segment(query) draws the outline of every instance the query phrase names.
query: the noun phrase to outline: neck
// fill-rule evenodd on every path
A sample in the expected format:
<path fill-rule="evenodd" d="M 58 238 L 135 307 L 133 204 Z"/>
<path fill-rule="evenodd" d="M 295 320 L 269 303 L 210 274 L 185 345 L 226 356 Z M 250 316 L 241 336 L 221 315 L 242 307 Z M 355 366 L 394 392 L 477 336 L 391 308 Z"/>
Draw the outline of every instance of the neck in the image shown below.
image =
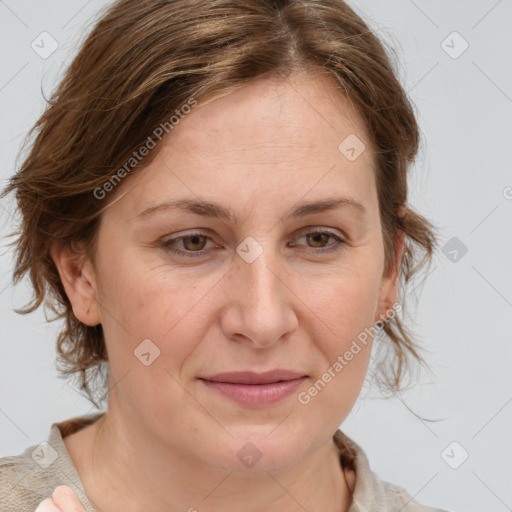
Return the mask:
<path fill-rule="evenodd" d="M 148 433 L 143 431 L 139 423 L 123 420 L 117 411 L 110 411 L 93 425 L 89 434 L 89 443 L 82 443 L 83 462 L 77 465 L 86 493 L 94 507 L 105 512 L 131 512 L 148 509 L 157 512 L 181 511 L 198 512 L 229 510 L 235 512 L 318 510 L 329 512 L 346 512 L 350 506 L 351 496 L 339 459 L 338 450 L 332 438 L 294 466 L 281 471 L 240 473 L 206 464 L 178 446 L 170 445 L 165 447 Z"/>

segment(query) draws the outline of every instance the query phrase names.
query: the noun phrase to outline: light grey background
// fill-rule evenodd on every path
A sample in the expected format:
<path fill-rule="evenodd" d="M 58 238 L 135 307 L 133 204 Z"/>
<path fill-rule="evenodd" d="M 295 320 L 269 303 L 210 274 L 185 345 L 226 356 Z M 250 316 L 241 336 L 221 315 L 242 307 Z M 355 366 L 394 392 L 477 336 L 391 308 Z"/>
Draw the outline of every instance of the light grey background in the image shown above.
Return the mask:
<path fill-rule="evenodd" d="M 510 155 L 512 144 L 512 2 L 508 0 L 366 0 L 350 2 L 380 34 L 394 46 L 399 58 L 402 79 L 416 107 L 423 135 L 422 153 L 411 171 L 410 203 L 440 228 L 442 247 L 455 237 L 469 249 L 456 263 L 439 250 L 421 291 L 415 315 L 419 339 L 429 352 L 428 360 L 435 374 L 423 375 L 418 386 L 412 391 L 387 401 L 372 398 L 365 386 L 358 402 L 341 428 L 365 449 L 372 467 L 383 479 L 401 485 L 420 502 L 462 512 L 512 510 L 512 336 L 509 322 L 512 312 L 512 178 Z M 95 411 L 89 402 L 58 377 L 54 369 L 57 324 L 47 324 L 41 310 L 23 317 L 12 310 L 26 303 L 28 295 L 26 282 L 15 289 L 11 285 L 12 257 L 5 249 L 6 235 L 12 228 L 13 199 L 0 203 L 1 231 L 0 323 L 0 456 L 18 454 L 29 446 L 46 440 L 51 423 Z M 108 2 L 99 0 L 7 1 L 0 1 L 0 103 L 1 187 L 13 172 L 21 140 L 45 107 L 42 90 L 48 98 L 65 63 L 69 63 L 84 32 L 85 23 Z M 30 46 L 43 30 L 49 32 L 60 46 L 48 59 L 42 59 Z M 459 462 L 464 449 L 470 456 L 457 470 L 449 466 Z M 440 421 L 430 422 L 418 419 L 410 410 L 422 417 Z M 466 41 L 469 49 L 458 56 Z"/>

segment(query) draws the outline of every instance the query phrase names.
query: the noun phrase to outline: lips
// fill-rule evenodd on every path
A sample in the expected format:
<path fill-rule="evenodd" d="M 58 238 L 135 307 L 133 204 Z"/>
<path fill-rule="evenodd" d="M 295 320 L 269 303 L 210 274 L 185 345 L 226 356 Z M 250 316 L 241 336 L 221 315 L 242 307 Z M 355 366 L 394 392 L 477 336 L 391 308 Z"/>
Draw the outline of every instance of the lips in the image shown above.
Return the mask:
<path fill-rule="evenodd" d="M 205 377 L 201 379 L 213 382 L 220 382 L 236 384 L 248 384 L 250 385 L 275 383 L 281 381 L 287 381 L 296 379 L 307 376 L 302 373 L 281 369 L 278 369 L 259 374 L 249 371 L 241 372 L 220 373 L 210 377 Z"/>
<path fill-rule="evenodd" d="M 279 369 L 263 373 L 245 372 L 237 372 L 223 373 L 199 379 L 212 391 L 240 404 L 247 407 L 256 408 L 267 407 L 283 400 L 294 393 L 307 377 L 307 375 L 293 371 Z"/>

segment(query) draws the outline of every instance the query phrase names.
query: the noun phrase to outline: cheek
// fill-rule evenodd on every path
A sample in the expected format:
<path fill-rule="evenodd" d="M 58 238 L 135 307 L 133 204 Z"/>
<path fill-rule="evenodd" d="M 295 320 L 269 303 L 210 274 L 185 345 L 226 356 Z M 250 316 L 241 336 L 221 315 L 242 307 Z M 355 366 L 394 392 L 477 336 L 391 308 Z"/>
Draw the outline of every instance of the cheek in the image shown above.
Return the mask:
<path fill-rule="evenodd" d="M 377 307 L 380 282 L 377 278 L 379 269 L 366 266 L 360 270 L 332 276 L 327 292 L 316 288 L 310 290 L 308 303 L 316 314 L 316 323 L 322 326 L 316 337 L 316 345 L 322 356 L 322 365 L 316 368 L 317 372 L 314 378 L 329 382 L 323 388 L 321 382 L 317 387 L 322 389 L 322 403 L 329 402 L 338 410 L 351 406 L 357 397 L 365 376 L 371 352 L 375 313 Z"/>
<path fill-rule="evenodd" d="M 365 378 L 371 353 L 375 310 L 377 299 L 374 285 L 367 281 L 356 279 L 352 282 L 346 279 L 333 284 L 329 294 L 320 295 L 315 302 L 315 310 L 322 322 L 315 320 L 319 328 L 315 337 L 315 343 L 320 356 L 309 386 L 299 398 L 299 403 L 304 406 L 304 412 L 313 415 L 317 415 L 325 421 L 330 421 L 335 428 L 342 423 L 352 408 L 359 394 Z"/>
<path fill-rule="evenodd" d="M 113 384 L 119 382 L 118 390 L 140 411 L 144 411 L 145 418 L 152 418 L 157 424 L 169 424 L 170 418 L 167 414 L 176 414 L 179 409 L 193 403 L 181 384 L 182 380 L 181 369 L 204 336 L 207 323 L 204 312 L 205 296 L 214 283 L 207 278 L 198 282 L 184 277 L 184 273 L 165 267 L 153 268 L 125 255 L 117 260 L 104 275 L 102 283 L 102 297 L 103 305 L 102 322 L 108 350 Z M 168 406 L 172 403 L 174 408 L 170 413 Z"/>
<path fill-rule="evenodd" d="M 380 284 L 379 269 L 368 265 L 362 265 L 358 267 L 354 266 L 332 274 L 319 285 L 312 284 L 305 295 L 306 302 L 315 313 L 318 318 L 324 322 L 327 328 L 329 342 L 328 347 L 338 350 L 342 349 L 345 343 L 357 335 L 366 328 L 373 325 L 378 303 Z"/>
<path fill-rule="evenodd" d="M 163 357 L 158 361 L 172 362 L 175 369 L 192 352 L 199 340 L 203 338 L 208 319 L 205 311 L 209 306 L 213 289 L 219 278 L 208 273 L 199 279 L 196 272 L 164 265 L 155 266 L 147 263 L 135 252 L 126 251 L 118 256 L 115 265 L 107 262 L 102 272 L 100 300 L 102 304 L 102 324 L 113 360 L 122 361 L 118 364 L 131 366 L 136 361 L 133 353 L 144 340 L 148 339 L 155 344 Z"/>

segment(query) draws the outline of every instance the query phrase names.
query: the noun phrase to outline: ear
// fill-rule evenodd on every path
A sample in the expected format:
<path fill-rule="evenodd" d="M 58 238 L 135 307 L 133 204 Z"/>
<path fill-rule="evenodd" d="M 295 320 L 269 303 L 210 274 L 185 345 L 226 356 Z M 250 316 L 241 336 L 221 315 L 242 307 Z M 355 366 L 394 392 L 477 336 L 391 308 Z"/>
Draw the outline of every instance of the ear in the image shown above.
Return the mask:
<path fill-rule="evenodd" d="M 96 278 L 94 268 L 91 261 L 86 257 L 84 251 L 77 251 L 66 245 L 62 245 L 59 241 L 53 241 L 50 252 L 58 271 L 63 285 L 67 295 L 72 305 L 74 315 L 81 322 L 90 326 L 94 326 L 101 323 L 99 305 L 97 298 Z"/>
<path fill-rule="evenodd" d="M 389 314 L 388 312 L 393 309 L 393 305 L 398 301 L 398 289 L 402 257 L 405 245 L 404 244 L 405 235 L 403 231 L 397 229 L 396 256 L 396 264 L 390 268 L 387 273 L 384 273 L 382 278 L 378 305 L 376 313 L 375 321 L 384 320 Z"/>

